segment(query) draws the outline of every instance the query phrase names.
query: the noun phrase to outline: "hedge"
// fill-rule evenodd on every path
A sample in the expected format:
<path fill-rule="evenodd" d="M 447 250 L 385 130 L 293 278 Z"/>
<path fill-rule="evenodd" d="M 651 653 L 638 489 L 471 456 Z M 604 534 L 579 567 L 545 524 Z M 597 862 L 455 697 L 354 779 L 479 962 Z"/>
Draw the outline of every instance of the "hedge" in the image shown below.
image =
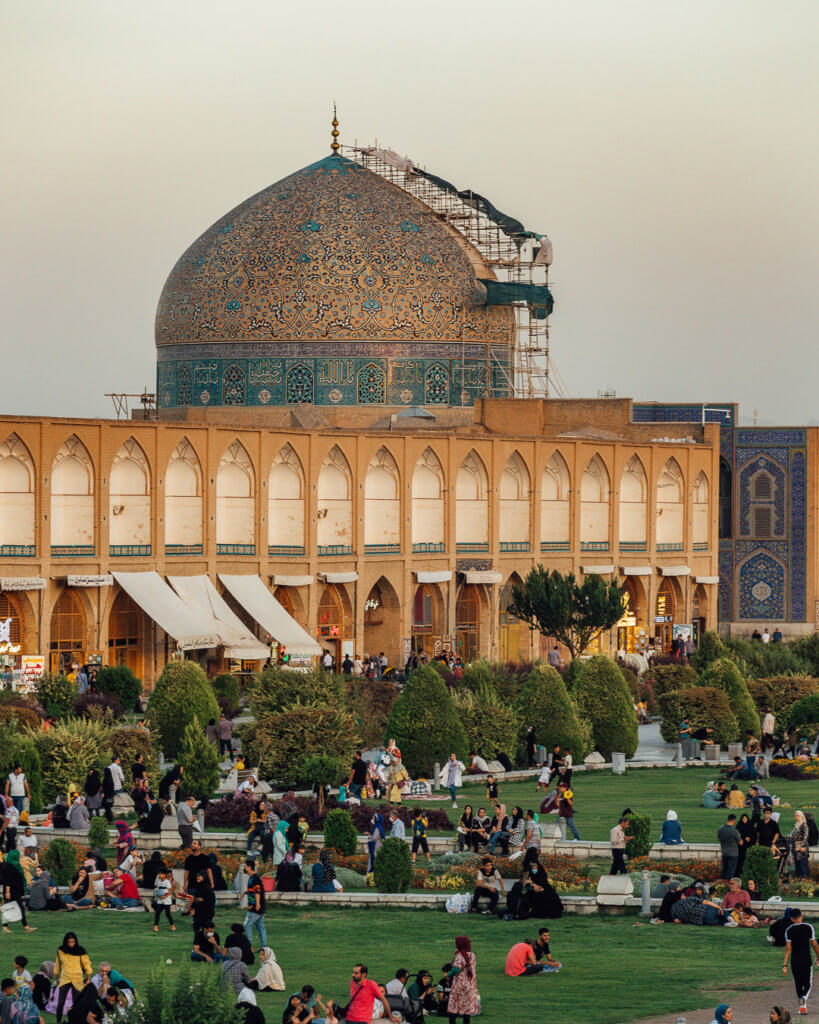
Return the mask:
<path fill-rule="evenodd" d="M 324 840 L 325 846 L 340 853 L 350 855 L 355 854 L 357 847 L 357 831 L 349 811 L 342 808 L 336 808 L 327 814 L 324 823 Z"/>
<path fill-rule="evenodd" d="M 697 672 L 702 672 L 713 662 L 726 655 L 726 649 L 718 635 L 712 631 L 708 631 L 701 636 L 696 649 L 692 657 L 692 664 Z"/>
<path fill-rule="evenodd" d="M 434 668 L 423 666 L 410 672 L 407 682 L 391 711 L 385 732 L 385 741 L 393 737 L 402 753 L 403 762 L 412 777 L 431 773 L 435 762 L 443 764 L 453 752 L 462 761 L 466 762 L 469 753 L 466 733 L 459 719 L 451 696 L 442 678 Z"/>
<path fill-rule="evenodd" d="M 94 683 L 94 690 L 115 697 L 126 710 L 131 711 L 135 710 L 137 700 L 142 693 L 142 684 L 127 665 L 103 666 L 97 673 Z"/>
<path fill-rule="evenodd" d="M 384 680 L 369 680 L 348 677 L 345 686 L 345 702 L 357 718 L 363 743 L 368 746 L 379 746 L 384 736 L 387 720 L 398 696 L 397 689 L 392 682 Z"/>
<path fill-rule="evenodd" d="M 40 855 L 39 861 L 42 866 L 48 870 L 55 884 L 64 886 L 69 884 L 77 872 L 77 853 L 73 844 L 67 838 L 54 838 Z"/>
<path fill-rule="evenodd" d="M 0 780 L 5 780 L 17 764 L 21 765 L 28 781 L 31 797 L 31 812 L 38 813 L 43 809 L 43 778 L 41 758 L 34 740 L 34 735 L 22 730 L 14 723 L 4 723 L 0 722 Z"/>
<path fill-rule="evenodd" d="M 652 844 L 651 833 L 651 819 L 649 815 L 634 812 L 628 815 L 627 833 L 632 837 L 626 848 L 626 855 L 629 859 L 648 855 Z"/>
<path fill-rule="evenodd" d="M 137 754 L 142 754 L 149 779 L 155 779 L 158 773 L 158 762 L 150 731 L 142 726 L 122 726 L 113 730 L 110 737 L 111 756 L 120 756 L 127 779 L 129 766 L 135 762 Z"/>
<path fill-rule="evenodd" d="M 214 677 L 210 682 L 217 700 L 220 704 L 220 709 L 224 705 L 230 712 L 229 717 L 233 717 L 238 709 L 240 698 L 240 689 L 238 677 L 228 673 L 223 673 Z"/>
<path fill-rule="evenodd" d="M 98 849 L 103 850 L 109 846 L 110 840 L 108 824 L 105 818 L 100 816 L 92 816 L 87 836 L 87 844 L 90 849 Z"/>
<path fill-rule="evenodd" d="M 374 862 L 374 876 L 375 886 L 378 891 L 388 893 L 404 893 L 410 885 L 413 871 L 409 846 L 402 840 L 396 838 L 386 837 L 381 845 L 376 854 Z"/>
<path fill-rule="evenodd" d="M 457 691 L 453 694 L 453 704 L 467 737 L 469 751 L 482 755 L 488 760 L 493 760 L 499 751 L 514 760 L 516 754 L 520 723 L 516 711 L 500 700 L 490 684 L 475 692 L 467 690 Z"/>
<path fill-rule="evenodd" d="M 800 699 L 791 707 L 790 719 L 791 723 L 798 727 L 809 730 L 814 734 L 819 723 L 819 693 L 814 693 Z"/>
<path fill-rule="evenodd" d="M 747 890 L 749 880 L 753 878 L 760 899 L 767 899 L 779 893 L 779 882 L 776 863 L 770 848 L 754 844 L 747 852 L 743 868 L 742 879 L 742 887 Z"/>
<path fill-rule="evenodd" d="M 775 716 L 777 723 L 777 731 L 782 733 L 790 718 L 791 710 L 796 703 L 803 698 L 819 692 L 819 679 L 809 676 L 778 676 L 774 677 L 748 680 L 747 685 L 752 698 L 761 717 L 769 707 Z"/>
<path fill-rule="evenodd" d="M 751 731 L 755 736 L 760 737 L 760 720 L 750 693 L 737 665 L 728 658 L 721 658 L 711 663 L 701 676 L 701 685 L 723 690 L 728 696 L 732 711 L 737 719 L 739 730 L 735 739 L 744 740 L 746 732 Z"/>
<path fill-rule="evenodd" d="M 60 717 L 69 714 L 79 693 L 77 681 L 70 681 L 65 674 L 58 674 L 44 673 L 37 682 L 36 692 L 38 701 L 49 716 Z"/>
<path fill-rule="evenodd" d="M 328 673 L 318 667 L 304 673 L 275 667 L 268 667 L 263 670 L 248 694 L 250 709 L 254 717 L 260 719 L 278 714 L 298 704 L 319 704 L 341 706 L 344 702 L 346 677 Z"/>
<path fill-rule="evenodd" d="M 123 718 L 123 706 L 117 698 L 109 694 L 99 693 L 86 693 L 78 696 L 73 705 L 73 712 L 75 716 L 99 721 L 108 721 L 110 724 Z"/>
<path fill-rule="evenodd" d="M 651 664 L 649 668 L 641 678 L 641 682 L 650 685 L 654 695 L 658 699 L 664 693 L 698 685 L 699 679 L 695 670 L 688 665 L 674 664 Z"/>
<path fill-rule="evenodd" d="M 157 734 L 162 749 L 169 760 L 176 760 L 181 749 L 185 729 L 195 715 L 201 724 L 219 718 L 219 708 L 213 691 L 203 670 L 193 661 L 186 660 L 167 663 L 148 702 L 146 721 Z"/>
<path fill-rule="evenodd" d="M 42 782 L 44 799 L 50 802 L 60 793 L 66 793 L 72 785 L 80 791 L 90 768 L 94 768 L 102 775 L 106 766 L 110 763 L 110 741 L 112 730 L 107 724 L 87 719 L 69 719 L 56 725 L 48 731 L 31 734 L 42 764 Z"/>
<path fill-rule="evenodd" d="M 575 764 L 581 763 L 587 751 L 575 707 L 570 699 L 564 682 L 559 673 L 550 665 L 538 664 L 532 668 L 522 685 L 516 701 L 516 709 L 519 716 L 521 729 L 521 742 L 525 743 L 524 736 L 528 726 L 533 726 L 537 742 L 549 750 L 558 744 L 563 751 L 570 750 Z"/>
<path fill-rule="evenodd" d="M 578 709 L 591 723 L 595 748 L 609 761 L 613 752 L 623 752 L 627 758 L 632 758 L 638 746 L 638 729 L 635 709 L 627 684 L 614 661 L 603 655 L 594 655 L 582 664 L 572 691 L 572 695 Z"/>
<path fill-rule="evenodd" d="M 703 727 L 711 727 L 714 731 L 712 738 L 714 742 L 724 747 L 735 740 L 739 730 L 737 720 L 731 708 L 727 694 L 723 691 L 710 687 L 692 687 L 684 690 L 672 691 L 662 695 L 659 700 L 660 709 L 662 714 L 661 735 L 666 742 L 676 744 L 679 740 L 679 727 L 684 716 L 689 718 L 693 731 Z"/>

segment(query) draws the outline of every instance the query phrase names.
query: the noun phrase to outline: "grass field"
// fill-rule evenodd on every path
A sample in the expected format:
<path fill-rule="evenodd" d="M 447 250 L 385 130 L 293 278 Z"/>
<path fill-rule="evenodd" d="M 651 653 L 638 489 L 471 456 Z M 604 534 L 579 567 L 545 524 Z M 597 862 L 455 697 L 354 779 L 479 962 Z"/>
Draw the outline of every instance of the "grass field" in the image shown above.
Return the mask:
<path fill-rule="evenodd" d="M 663 821 L 668 809 L 674 809 L 679 815 L 684 840 L 691 843 L 716 842 L 716 830 L 724 822 L 728 811 L 703 808 L 700 803 L 707 781 L 719 777 L 714 768 L 691 768 L 681 769 L 634 769 L 615 777 L 610 770 L 575 774 L 572 780 L 576 824 L 583 839 L 606 841 L 621 812 L 629 806 L 636 812 L 649 814 L 652 820 L 652 840 L 658 842 Z M 782 799 L 781 822 L 783 830 L 790 831 L 793 825 L 793 810 L 798 808 L 814 811 L 819 807 L 819 780 L 791 781 L 773 778 L 761 783 L 768 791 Z M 538 810 L 543 793 L 535 793 L 537 775 L 530 780 L 501 783 L 501 797 L 509 812 L 514 805 Z M 428 805 L 445 808 L 454 821 L 467 802 L 475 809 L 487 804 L 484 785 L 467 784 L 458 793 L 458 812 L 446 802 L 437 801 Z M 556 821 L 556 815 L 545 815 L 543 821 Z M 739 783 L 740 789 L 747 793 L 748 783 Z"/>
<path fill-rule="evenodd" d="M 455 934 L 469 934 L 477 959 L 478 981 L 483 1003 L 481 1020 L 501 1024 L 548 1019 L 583 1024 L 612 1024 L 635 1021 L 662 1013 L 682 1013 L 719 1004 L 728 990 L 759 989 L 781 979 L 781 952 L 765 943 L 765 932 L 650 925 L 632 917 L 570 917 L 551 923 L 551 950 L 565 966 L 559 974 L 513 980 L 502 974 L 505 955 L 512 943 L 536 933 L 537 923 L 506 923 L 495 918 L 451 915 L 434 911 L 276 907 L 269 904 L 266 922 L 269 941 L 283 970 L 288 993 L 309 982 L 321 993 L 345 1003 L 349 997 L 349 972 L 354 961 L 366 962 L 374 979 L 386 983 L 398 967 L 429 969 L 437 981 L 442 965 L 452 958 Z M 95 965 L 105 958 L 140 988 L 155 965 L 174 972 L 188 959 L 192 934 L 188 920 L 176 916 L 177 932 L 152 933 L 150 915 L 109 911 L 32 915 L 38 930 L 26 936 L 17 925 L 13 936 L 0 935 L 2 974 L 11 973 L 13 957 L 22 952 L 28 956 L 32 973 L 43 959 L 52 959 L 65 930 L 74 929 Z M 261 994 L 258 1000 L 268 1022 L 279 1022 L 286 994 Z M 242 918 L 231 912 L 220 912 L 216 928 L 224 937 L 231 922 Z M 192 970 L 219 970 L 218 966 L 190 965 Z"/>

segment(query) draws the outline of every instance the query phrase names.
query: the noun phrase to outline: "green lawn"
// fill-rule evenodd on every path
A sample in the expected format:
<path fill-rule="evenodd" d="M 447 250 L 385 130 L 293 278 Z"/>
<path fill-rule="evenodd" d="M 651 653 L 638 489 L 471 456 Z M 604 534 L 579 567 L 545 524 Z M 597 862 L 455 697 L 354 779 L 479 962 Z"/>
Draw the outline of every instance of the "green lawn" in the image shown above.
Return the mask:
<path fill-rule="evenodd" d="M 577 828 L 583 839 L 608 840 L 610 830 L 626 807 L 652 816 L 652 839 L 658 842 L 662 824 L 668 809 L 674 809 L 679 815 L 684 841 L 716 843 L 716 829 L 723 824 L 728 811 L 710 810 L 699 805 L 708 780 L 719 777 L 713 768 L 698 768 L 681 769 L 632 769 L 622 776 L 613 776 L 609 770 L 575 774 L 572 783 Z M 768 791 L 782 799 L 781 820 L 782 828 L 789 832 L 793 825 L 793 810 L 799 808 L 815 812 L 819 807 L 819 780 L 794 781 L 772 778 L 761 783 Z M 501 797 L 509 812 L 514 804 L 538 810 L 543 793 L 535 793 L 537 775 L 530 780 L 501 783 Z M 467 785 L 458 794 L 459 811 L 453 810 L 448 800 L 431 802 L 427 805 L 446 809 L 454 821 L 466 803 L 472 803 L 474 811 L 486 803 L 484 785 Z M 740 789 L 747 793 L 748 782 L 739 782 Z M 556 821 L 556 815 L 545 815 L 543 821 Z"/>
<path fill-rule="evenodd" d="M 636 1021 L 655 1014 L 685 1012 L 718 1005 L 728 990 L 773 985 L 781 976 L 781 952 L 765 943 L 764 932 L 649 925 L 632 917 L 570 917 L 551 924 L 552 952 L 565 964 L 561 974 L 511 980 L 502 973 L 505 954 L 514 942 L 536 933 L 536 923 L 507 923 L 494 918 L 448 915 L 442 912 L 389 909 L 280 908 L 270 904 L 266 921 L 269 940 L 283 969 L 288 992 L 310 982 L 321 993 L 346 1003 L 350 968 L 355 961 L 367 962 L 372 978 L 385 983 L 401 965 L 414 972 L 423 967 L 439 978 L 441 966 L 452 958 L 455 934 L 469 934 L 477 959 L 479 989 L 484 1002 L 481 1020 L 497 1024 L 548 1019 L 583 1024 L 603 1024 Z M 174 972 L 189 957 L 191 926 L 178 917 L 177 933 L 152 934 L 149 914 L 87 911 L 33 916 L 39 931 L 25 936 L 16 925 L 14 936 L 1 936 L 7 973 L 15 954 L 25 952 L 34 970 L 44 958 L 52 959 L 64 931 L 74 929 L 96 965 L 105 958 L 140 987 L 151 969 L 169 958 L 173 964 L 163 968 Z M 280 1021 L 285 994 L 265 994 L 258 998 L 268 1023 Z M 216 925 L 223 936 L 231 921 L 242 919 L 234 912 L 221 912 Z M 194 970 L 219 970 L 205 965 L 191 965 Z"/>

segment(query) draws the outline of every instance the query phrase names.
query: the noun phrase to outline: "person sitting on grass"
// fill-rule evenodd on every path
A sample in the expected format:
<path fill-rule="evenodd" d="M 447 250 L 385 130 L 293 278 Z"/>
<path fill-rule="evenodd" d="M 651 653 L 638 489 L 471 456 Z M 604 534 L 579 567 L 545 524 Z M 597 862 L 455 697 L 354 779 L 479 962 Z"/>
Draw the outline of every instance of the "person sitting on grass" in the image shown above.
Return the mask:
<path fill-rule="evenodd" d="M 255 963 L 255 957 L 250 940 L 246 934 L 244 926 L 238 923 L 234 923 L 230 925 L 230 932 L 226 938 L 225 945 L 226 952 L 235 947 L 240 950 L 242 962 L 249 967 Z"/>
<path fill-rule="evenodd" d="M 431 1012 L 436 1009 L 438 1001 L 431 973 L 424 969 L 420 969 L 413 980 L 407 988 L 407 994 L 410 1000 L 420 1002 L 424 1010 Z M 451 968 L 451 964 L 444 968 L 444 975 Z"/>
<path fill-rule="evenodd" d="M 249 985 L 251 980 L 246 964 L 242 962 L 242 950 L 237 946 L 232 946 L 225 949 L 226 955 L 222 963 L 222 983 L 224 988 L 228 989 L 232 987 L 237 996 L 240 991 Z"/>
<path fill-rule="evenodd" d="M 667 845 L 680 845 L 684 843 L 681 832 L 681 826 L 677 814 L 674 810 L 668 810 L 661 832 L 660 843 Z"/>
<path fill-rule="evenodd" d="M 277 962 L 274 952 L 270 947 L 264 946 L 260 951 L 259 956 L 260 964 L 258 972 L 255 978 L 251 980 L 248 987 L 256 991 L 282 991 L 286 988 L 281 968 Z"/>
<path fill-rule="evenodd" d="M 89 896 L 90 881 L 88 869 L 84 867 L 80 867 L 71 882 L 69 892 L 61 897 L 63 905 L 70 910 L 90 908 L 94 906 L 93 890 Z"/>
<path fill-rule="evenodd" d="M 729 887 L 723 898 L 722 905 L 723 909 L 727 912 L 732 912 L 735 908 L 750 907 L 750 896 L 748 892 L 742 889 L 741 880 L 739 877 L 732 877 L 729 882 Z"/>
<path fill-rule="evenodd" d="M 255 993 L 248 987 L 243 987 L 238 994 L 236 1008 L 244 1013 L 243 1024 L 265 1024 L 265 1019 L 261 1010 L 257 1005 Z"/>
<path fill-rule="evenodd" d="M 512 977 L 530 976 L 539 974 L 555 972 L 559 969 L 559 964 L 551 963 L 538 963 L 535 954 L 535 940 L 526 940 L 515 944 L 511 947 L 506 957 L 504 971 L 507 976 Z"/>
<path fill-rule="evenodd" d="M 139 894 L 135 879 L 129 873 L 124 871 L 119 867 L 115 867 L 113 871 L 113 881 L 106 891 L 109 896 L 111 904 L 115 909 L 128 909 L 140 906 Z"/>
<path fill-rule="evenodd" d="M 192 951 L 190 957 L 191 962 L 202 962 L 211 963 L 222 962 L 225 958 L 223 948 L 220 944 L 219 934 L 215 931 L 213 921 L 208 921 L 203 928 L 195 933 Z"/>
<path fill-rule="evenodd" d="M 562 966 L 559 962 L 555 961 L 551 955 L 549 943 L 550 935 L 548 928 L 540 928 L 538 932 L 538 938 L 535 940 L 534 949 L 536 960 L 539 962 L 545 958 L 547 964 L 557 970 Z"/>
<path fill-rule="evenodd" d="M 741 791 L 735 782 L 730 787 L 725 802 L 726 808 L 735 809 L 745 808 L 746 800 L 745 794 Z"/>

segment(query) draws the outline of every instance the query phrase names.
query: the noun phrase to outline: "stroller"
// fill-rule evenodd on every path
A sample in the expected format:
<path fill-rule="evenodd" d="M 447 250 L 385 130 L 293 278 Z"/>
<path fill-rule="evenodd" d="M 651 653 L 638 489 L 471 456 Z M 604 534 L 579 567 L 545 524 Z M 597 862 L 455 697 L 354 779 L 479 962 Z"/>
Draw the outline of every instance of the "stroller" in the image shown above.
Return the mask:
<path fill-rule="evenodd" d="M 772 853 L 776 861 L 778 878 L 781 886 L 787 885 L 795 872 L 795 853 L 793 840 L 787 837 L 779 836 L 772 848 Z"/>

